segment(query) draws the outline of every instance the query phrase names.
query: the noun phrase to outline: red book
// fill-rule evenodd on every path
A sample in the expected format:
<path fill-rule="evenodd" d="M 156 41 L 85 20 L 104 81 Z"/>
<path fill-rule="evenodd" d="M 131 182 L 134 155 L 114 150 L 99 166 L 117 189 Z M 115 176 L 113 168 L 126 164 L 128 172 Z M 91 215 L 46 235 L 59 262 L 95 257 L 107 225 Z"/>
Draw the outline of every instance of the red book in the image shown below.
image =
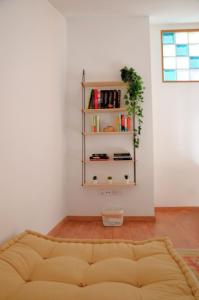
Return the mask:
<path fill-rule="evenodd" d="M 131 117 L 127 117 L 127 128 L 129 132 L 131 129 Z"/>
<path fill-rule="evenodd" d="M 98 109 L 99 105 L 98 107 L 98 90 L 96 89 L 94 89 L 94 109 Z"/>
<path fill-rule="evenodd" d="M 121 130 L 124 131 L 125 131 L 125 117 L 123 113 L 121 116 Z"/>

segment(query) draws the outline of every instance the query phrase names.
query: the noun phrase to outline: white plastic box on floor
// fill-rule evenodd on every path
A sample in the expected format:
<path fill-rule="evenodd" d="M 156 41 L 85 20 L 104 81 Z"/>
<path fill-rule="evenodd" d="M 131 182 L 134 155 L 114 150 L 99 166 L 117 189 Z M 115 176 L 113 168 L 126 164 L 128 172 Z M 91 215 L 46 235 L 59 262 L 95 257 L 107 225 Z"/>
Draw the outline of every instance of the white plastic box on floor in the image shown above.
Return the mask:
<path fill-rule="evenodd" d="M 123 220 L 124 210 L 122 209 L 107 209 L 102 211 L 102 217 L 103 225 L 106 226 L 121 226 L 123 224 Z"/>

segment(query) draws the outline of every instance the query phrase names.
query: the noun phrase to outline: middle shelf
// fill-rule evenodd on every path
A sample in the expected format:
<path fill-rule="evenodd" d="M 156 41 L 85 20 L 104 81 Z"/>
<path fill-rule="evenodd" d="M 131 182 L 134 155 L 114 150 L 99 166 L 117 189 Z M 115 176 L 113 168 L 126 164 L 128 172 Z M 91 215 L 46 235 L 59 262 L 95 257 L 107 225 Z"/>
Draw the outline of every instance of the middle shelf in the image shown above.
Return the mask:
<path fill-rule="evenodd" d="M 125 107 L 122 107 L 118 108 L 104 108 L 92 109 L 86 108 L 88 109 L 83 109 L 82 112 L 87 113 L 94 113 L 98 112 L 103 113 L 112 113 L 110 112 L 114 113 L 121 112 L 126 112 L 126 108 Z"/>
<path fill-rule="evenodd" d="M 119 135 L 123 134 L 125 135 L 128 134 L 133 134 L 133 131 L 119 131 L 105 132 L 101 131 L 103 132 L 83 132 L 81 133 L 85 136 L 94 135 L 116 135 L 121 134 Z"/>

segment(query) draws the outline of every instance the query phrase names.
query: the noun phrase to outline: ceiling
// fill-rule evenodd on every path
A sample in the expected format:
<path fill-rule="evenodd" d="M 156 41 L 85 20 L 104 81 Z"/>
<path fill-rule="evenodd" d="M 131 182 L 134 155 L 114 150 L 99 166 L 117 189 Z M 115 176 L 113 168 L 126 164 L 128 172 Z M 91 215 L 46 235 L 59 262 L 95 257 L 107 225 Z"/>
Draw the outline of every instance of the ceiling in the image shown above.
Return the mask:
<path fill-rule="evenodd" d="M 151 23 L 172 22 L 176 23 L 181 22 L 199 22 L 199 0 L 49 0 L 50 3 L 61 12 L 64 16 L 68 17 L 81 16 L 150 16 Z"/>

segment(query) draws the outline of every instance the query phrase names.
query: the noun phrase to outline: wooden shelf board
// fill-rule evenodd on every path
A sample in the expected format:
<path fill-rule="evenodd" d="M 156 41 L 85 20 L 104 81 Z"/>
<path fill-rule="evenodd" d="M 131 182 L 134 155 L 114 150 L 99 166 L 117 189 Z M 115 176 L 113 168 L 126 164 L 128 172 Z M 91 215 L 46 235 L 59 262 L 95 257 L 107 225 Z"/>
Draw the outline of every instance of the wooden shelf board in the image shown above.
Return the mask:
<path fill-rule="evenodd" d="M 114 112 L 112 113 L 117 112 L 125 112 L 126 110 L 126 108 L 122 107 L 123 108 L 118 108 L 102 109 L 84 109 L 83 112 L 86 113 L 109 113 Z"/>
<path fill-rule="evenodd" d="M 125 131 L 127 132 L 123 131 L 119 132 L 115 131 L 113 132 L 83 132 L 82 134 L 86 136 L 93 135 L 97 135 L 95 136 L 100 135 L 116 135 L 121 134 L 125 135 L 128 134 L 126 135 L 131 134 L 133 134 L 133 131 Z"/>
<path fill-rule="evenodd" d="M 88 164 L 99 163 L 97 164 L 116 163 L 122 163 L 120 162 L 125 163 L 132 163 L 134 162 L 133 158 L 132 160 L 118 160 L 111 159 L 107 160 L 90 160 L 82 161 L 83 163 Z"/>
<path fill-rule="evenodd" d="M 121 87 L 126 87 L 127 85 L 127 83 L 125 83 L 122 81 L 103 81 L 101 82 L 82 82 L 82 86 L 85 87 L 92 87 L 90 88 L 94 87 L 92 88 L 99 87 L 114 87 L 112 86 Z"/>
<path fill-rule="evenodd" d="M 111 184 L 107 183 L 103 183 L 93 184 L 92 182 L 88 182 L 84 184 L 83 183 L 83 187 L 90 188 L 109 188 L 109 189 L 118 187 L 119 188 L 127 187 L 127 188 L 135 186 L 135 183 L 133 182 L 127 183 L 129 184 L 122 182 L 114 182 Z"/>

